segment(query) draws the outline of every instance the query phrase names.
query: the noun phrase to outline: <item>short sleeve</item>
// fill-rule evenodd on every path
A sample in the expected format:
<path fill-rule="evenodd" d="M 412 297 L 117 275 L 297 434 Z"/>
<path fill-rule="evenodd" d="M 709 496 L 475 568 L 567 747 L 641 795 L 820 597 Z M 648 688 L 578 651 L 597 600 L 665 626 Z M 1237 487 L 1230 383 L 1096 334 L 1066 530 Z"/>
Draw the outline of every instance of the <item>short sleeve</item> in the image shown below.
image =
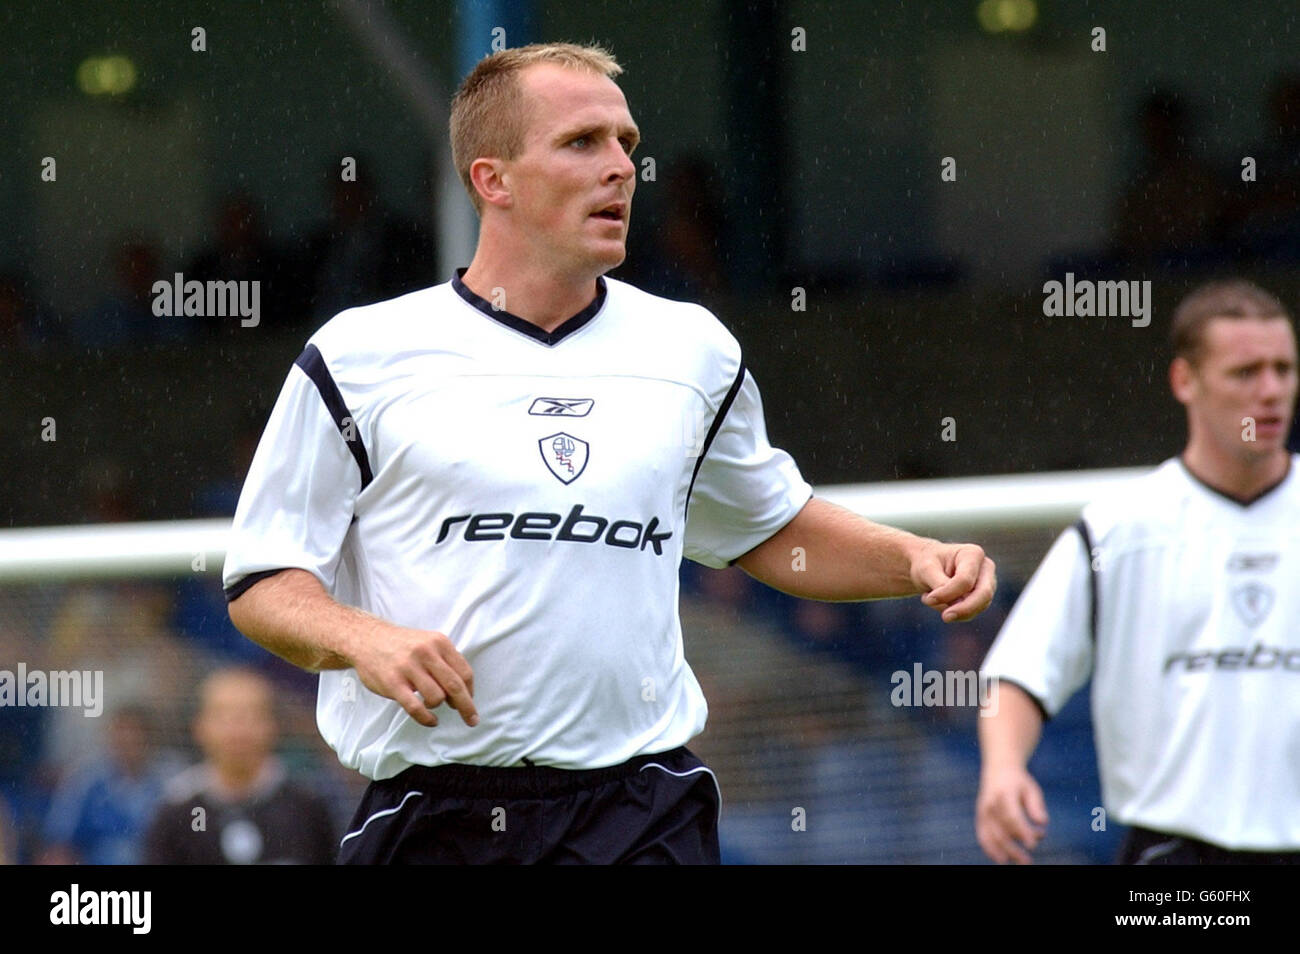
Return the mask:
<path fill-rule="evenodd" d="M 332 593 L 343 542 L 352 521 L 356 498 L 362 488 L 365 462 L 356 427 L 318 351 L 310 345 L 290 370 L 256 451 L 237 506 L 222 576 L 227 600 L 234 600 L 255 582 L 286 567 L 310 571 Z"/>
<path fill-rule="evenodd" d="M 718 413 L 716 428 L 705 443 L 688 501 L 684 556 L 709 567 L 723 568 L 772 536 L 798 515 L 813 493 L 789 454 L 769 444 L 759 390 L 752 376 L 742 366 Z"/>
<path fill-rule="evenodd" d="M 1055 716 L 1090 676 L 1093 660 L 1091 566 L 1084 539 L 1077 528 L 1068 529 L 1058 538 L 1030 580 L 1007 619 L 980 669 L 984 676 L 1008 680 L 1030 693 L 1049 717 Z"/>

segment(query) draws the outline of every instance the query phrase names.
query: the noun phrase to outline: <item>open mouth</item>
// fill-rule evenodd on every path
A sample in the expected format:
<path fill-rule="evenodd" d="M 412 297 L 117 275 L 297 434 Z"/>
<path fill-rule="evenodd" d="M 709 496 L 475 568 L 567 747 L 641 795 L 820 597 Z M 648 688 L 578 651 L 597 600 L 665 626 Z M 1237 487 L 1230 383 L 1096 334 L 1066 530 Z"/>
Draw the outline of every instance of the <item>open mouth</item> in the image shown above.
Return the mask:
<path fill-rule="evenodd" d="M 625 206 L 621 204 L 613 204 L 592 214 L 592 216 L 610 221 L 622 222 L 625 214 Z"/>

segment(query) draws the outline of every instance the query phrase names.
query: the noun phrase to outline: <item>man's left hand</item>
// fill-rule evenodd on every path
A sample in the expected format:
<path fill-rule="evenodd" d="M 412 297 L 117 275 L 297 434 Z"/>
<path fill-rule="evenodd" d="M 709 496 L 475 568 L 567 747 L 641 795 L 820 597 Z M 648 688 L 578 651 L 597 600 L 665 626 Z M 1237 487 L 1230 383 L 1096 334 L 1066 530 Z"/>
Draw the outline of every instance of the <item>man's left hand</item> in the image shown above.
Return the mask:
<path fill-rule="evenodd" d="M 982 548 L 974 544 L 948 544 L 935 541 L 928 543 L 918 551 L 912 562 L 911 578 L 922 592 L 922 602 L 939 611 L 944 622 L 956 622 L 970 620 L 989 606 L 996 590 L 996 570 L 994 562 L 986 556 Z"/>

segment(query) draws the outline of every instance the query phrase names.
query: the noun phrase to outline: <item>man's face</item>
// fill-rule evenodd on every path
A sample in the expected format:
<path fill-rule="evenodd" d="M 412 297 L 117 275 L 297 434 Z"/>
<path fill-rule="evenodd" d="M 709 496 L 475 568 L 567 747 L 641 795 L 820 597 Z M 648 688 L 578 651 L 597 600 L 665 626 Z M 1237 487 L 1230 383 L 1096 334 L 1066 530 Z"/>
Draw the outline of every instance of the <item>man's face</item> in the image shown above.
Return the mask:
<path fill-rule="evenodd" d="M 569 274 L 602 274 L 623 262 L 636 169 L 629 157 L 640 137 L 622 92 L 614 82 L 601 75 L 545 63 L 526 68 L 519 77 L 524 98 L 526 131 L 521 154 L 503 163 L 503 180 L 511 192 L 510 224 L 531 250 L 553 268 Z"/>
<path fill-rule="evenodd" d="M 1187 406 L 1189 416 L 1217 451 L 1243 464 L 1284 450 L 1297 395 L 1297 344 L 1289 322 L 1282 319 L 1212 319 L 1205 329 L 1200 359 L 1174 376 L 1182 381 L 1176 388 L 1178 399 Z"/>
<path fill-rule="evenodd" d="M 276 730 L 269 687 L 263 681 L 238 673 L 216 676 L 205 688 L 203 705 L 195 725 L 195 735 L 206 757 L 216 766 L 241 774 L 253 774 L 273 749 Z"/>

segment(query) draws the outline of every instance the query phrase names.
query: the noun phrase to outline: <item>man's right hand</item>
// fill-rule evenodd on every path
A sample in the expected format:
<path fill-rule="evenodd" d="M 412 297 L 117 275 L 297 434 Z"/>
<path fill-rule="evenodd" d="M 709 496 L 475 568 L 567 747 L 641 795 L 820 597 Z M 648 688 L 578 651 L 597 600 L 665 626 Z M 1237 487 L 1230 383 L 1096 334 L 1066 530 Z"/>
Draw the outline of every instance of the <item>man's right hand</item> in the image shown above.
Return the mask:
<path fill-rule="evenodd" d="M 475 726 L 479 720 L 473 701 L 473 671 L 446 634 L 400 626 L 333 600 L 315 574 L 301 568 L 287 568 L 258 581 L 228 604 L 231 622 L 250 639 L 293 664 L 312 672 L 355 668 L 365 687 L 398 703 L 419 723 L 432 728 L 439 722 L 431 710 L 446 702 L 459 712 L 466 725 Z"/>
<path fill-rule="evenodd" d="M 385 624 L 356 643 L 349 654 L 351 662 L 364 685 L 372 691 L 395 701 L 416 721 L 428 727 L 436 726 L 439 720 L 431 710 L 446 702 L 461 715 L 464 722 L 471 727 L 478 724 L 478 714 L 473 702 L 473 673 L 471 667 L 445 634 L 435 631 L 420 630 Z"/>
<path fill-rule="evenodd" d="M 1020 864 L 1031 864 L 1030 853 L 1042 839 L 1049 818 L 1041 789 L 1026 769 L 1014 765 L 985 770 L 982 774 L 976 805 L 976 833 L 979 844 L 988 857 L 999 864 L 1011 861 Z"/>

